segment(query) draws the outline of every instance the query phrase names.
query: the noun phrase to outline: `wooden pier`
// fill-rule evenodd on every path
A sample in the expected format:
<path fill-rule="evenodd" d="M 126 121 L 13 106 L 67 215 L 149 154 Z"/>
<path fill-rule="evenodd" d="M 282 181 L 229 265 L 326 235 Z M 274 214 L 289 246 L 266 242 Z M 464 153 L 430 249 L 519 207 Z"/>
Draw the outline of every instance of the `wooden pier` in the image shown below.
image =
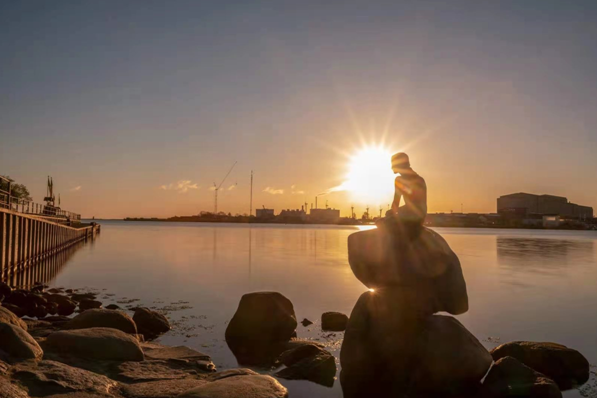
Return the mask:
<path fill-rule="evenodd" d="M 95 224 L 78 228 L 64 224 L 60 218 L 56 218 L 22 213 L 16 211 L 0 208 L 0 279 L 5 281 L 13 278 L 17 275 L 26 271 L 35 265 L 56 255 L 78 243 L 94 238 L 100 230 L 100 226 Z"/>

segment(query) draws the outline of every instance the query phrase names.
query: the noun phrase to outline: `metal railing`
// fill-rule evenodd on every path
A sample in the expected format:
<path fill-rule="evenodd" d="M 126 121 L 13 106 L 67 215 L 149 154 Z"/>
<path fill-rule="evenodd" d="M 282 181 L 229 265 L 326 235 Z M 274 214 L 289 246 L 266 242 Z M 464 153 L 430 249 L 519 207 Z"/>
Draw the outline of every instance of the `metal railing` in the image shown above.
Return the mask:
<path fill-rule="evenodd" d="M 26 214 L 30 214 L 48 217 L 56 217 L 63 218 L 71 222 L 80 221 L 81 217 L 79 214 L 63 210 L 59 208 L 45 204 L 41 204 L 26 200 L 17 198 L 11 195 L 11 181 L 1 176 L 0 177 L 0 208 L 6 209 Z"/>

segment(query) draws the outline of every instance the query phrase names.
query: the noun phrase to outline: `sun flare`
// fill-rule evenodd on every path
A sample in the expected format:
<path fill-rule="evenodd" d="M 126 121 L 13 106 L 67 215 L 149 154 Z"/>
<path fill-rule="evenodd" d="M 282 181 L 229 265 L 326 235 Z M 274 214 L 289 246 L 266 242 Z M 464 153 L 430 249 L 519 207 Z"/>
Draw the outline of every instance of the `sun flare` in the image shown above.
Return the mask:
<path fill-rule="evenodd" d="M 393 197 L 394 186 L 393 181 L 395 177 L 391 169 L 391 160 L 392 152 L 382 146 L 369 146 L 361 149 L 351 156 L 348 165 L 348 172 L 342 186 L 346 191 L 350 192 L 351 199 L 357 203 L 366 204 L 373 206 L 384 206 L 392 201 Z"/>

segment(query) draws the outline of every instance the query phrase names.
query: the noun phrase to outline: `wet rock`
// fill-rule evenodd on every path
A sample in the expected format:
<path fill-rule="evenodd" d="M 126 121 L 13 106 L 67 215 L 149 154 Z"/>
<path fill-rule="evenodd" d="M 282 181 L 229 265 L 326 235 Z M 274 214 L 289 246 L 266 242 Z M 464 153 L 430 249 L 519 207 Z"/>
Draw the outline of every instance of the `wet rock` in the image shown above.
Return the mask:
<path fill-rule="evenodd" d="M 96 295 L 92 293 L 72 293 L 69 298 L 73 301 L 80 302 L 84 300 L 94 300 L 96 299 Z"/>
<path fill-rule="evenodd" d="M 59 294 L 52 294 L 46 296 L 48 302 L 56 303 L 58 306 L 57 312 L 59 315 L 66 316 L 73 314 L 77 306 L 74 302 L 67 297 Z"/>
<path fill-rule="evenodd" d="M 20 327 L 10 324 L 4 323 L 0 323 L 0 350 L 6 352 L 10 357 L 11 361 L 17 361 L 31 359 L 40 359 L 43 355 L 43 351 L 33 337 Z"/>
<path fill-rule="evenodd" d="M 174 380 L 192 378 L 196 378 L 203 374 L 210 373 L 205 371 L 197 362 L 187 361 L 163 360 L 147 360 L 138 362 L 124 362 L 118 365 L 116 372 L 113 378 L 129 383 L 134 383 L 155 381 L 164 380 Z"/>
<path fill-rule="evenodd" d="M 412 309 L 409 295 L 402 297 L 400 289 L 381 289 L 361 295 L 350 317 L 345 334 L 340 355 L 342 370 L 340 378 L 345 397 L 356 397 L 376 394 L 386 396 L 412 393 L 429 392 L 437 394 L 452 393 L 479 383 L 489 368 L 492 362 L 491 356 L 478 340 L 455 319 L 447 316 L 431 315 L 424 309 Z"/>
<path fill-rule="evenodd" d="M 288 391 L 277 380 L 270 376 L 262 375 L 246 375 L 242 376 L 230 377 L 215 381 L 187 391 L 177 396 L 180 398 L 235 398 L 239 397 L 256 398 L 284 398 L 288 396 Z"/>
<path fill-rule="evenodd" d="M 322 314 L 322 330 L 329 331 L 345 331 L 348 320 L 348 317 L 344 314 L 337 312 L 327 312 Z"/>
<path fill-rule="evenodd" d="M 48 312 L 45 306 L 37 306 L 34 311 L 33 313 L 36 318 L 41 319 L 47 316 L 48 314 Z"/>
<path fill-rule="evenodd" d="M 292 303 L 280 293 L 274 292 L 258 292 L 246 294 L 242 297 L 237 310 L 227 327 L 225 335 L 228 345 L 240 364 L 253 365 L 265 365 L 272 362 L 280 352 L 279 344 L 289 341 L 296 328 L 297 323 Z"/>
<path fill-rule="evenodd" d="M 117 310 L 121 308 L 118 305 L 114 304 L 110 304 L 105 307 L 107 309 L 113 310 Z"/>
<path fill-rule="evenodd" d="M 44 349 L 50 352 L 75 356 L 90 359 L 122 361 L 144 361 L 144 355 L 136 339 L 119 330 L 110 328 L 90 328 L 88 329 L 68 330 L 56 332 L 49 335 L 43 345 Z"/>
<path fill-rule="evenodd" d="M 17 316 L 14 312 L 7 308 L 3 304 L 0 308 L 0 322 L 5 323 L 11 324 L 19 327 L 23 329 L 23 330 L 27 330 L 28 328 L 27 324 Z"/>
<path fill-rule="evenodd" d="M 562 395 L 556 383 L 544 375 L 528 367 L 512 357 L 507 356 L 497 360 L 490 370 L 485 379 L 483 384 L 482 393 L 482 397 L 518 397 L 541 398 L 561 398 Z"/>
<path fill-rule="evenodd" d="M 15 305 L 22 308 L 26 307 L 30 302 L 28 298 L 29 294 L 29 292 L 25 290 L 21 289 L 18 289 L 11 292 L 10 296 L 4 298 L 4 303 L 7 303 Z"/>
<path fill-rule="evenodd" d="M 290 366 L 306 358 L 313 357 L 322 354 L 328 354 L 330 353 L 318 346 L 313 344 L 305 344 L 285 351 L 279 356 L 279 361 L 286 366 Z"/>
<path fill-rule="evenodd" d="M 4 308 L 12 313 L 16 316 L 20 318 L 26 315 L 26 311 L 23 309 L 13 304 L 3 302 L 1 307 L 0 308 Z"/>
<path fill-rule="evenodd" d="M 80 311 L 84 311 L 92 309 L 97 309 L 99 308 L 103 305 L 100 301 L 88 299 L 84 299 L 79 302 L 79 309 Z"/>
<path fill-rule="evenodd" d="M 56 294 L 57 293 L 62 293 L 63 289 L 59 288 L 50 288 L 48 291 L 48 293 Z"/>
<path fill-rule="evenodd" d="M 67 330 L 84 329 L 100 327 L 117 329 L 128 334 L 137 334 L 137 329 L 135 323 L 129 315 L 121 311 L 105 309 L 89 309 L 89 310 L 82 312 L 67 323 L 63 325 L 63 329 Z"/>
<path fill-rule="evenodd" d="M 189 390 L 203 385 L 207 383 L 207 381 L 200 379 L 183 379 L 181 380 L 164 380 L 131 384 L 123 387 L 123 392 L 126 397 L 131 398 L 170 398 L 177 397 L 179 394 Z"/>
<path fill-rule="evenodd" d="M 46 306 L 45 306 L 48 313 L 48 314 L 52 315 L 56 315 L 58 312 L 58 307 L 59 307 L 57 303 L 53 302 L 54 303 L 47 303 Z"/>
<path fill-rule="evenodd" d="M 5 398 L 30 398 L 26 391 L 15 385 L 11 383 L 8 379 L 0 378 L 0 397 Z"/>
<path fill-rule="evenodd" d="M 334 383 L 334 378 L 336 374 L 336 367 L 335 358 L 328 351 L 314 356 L 309 356 L 304 358 L 277 372 L 276 375 L 281 378 L 292 380 L 308 380 L 325 386 L 332 387 Z"/>
<path fill-rule="evenodd" d="M 68 366 L 59 362 L 43 360 L 37 363 L 27 363 L 16 366 L 13 372 L 13 378 L 19 381 L 19 383 L 26 387 L 32 396 L 45 396 L 53 394 L 61 394 L 77 392 L 92 393 L 108 395 L 117 388 L 118 383 L 103 376 L 81 369 Z"/>
<path fill-rule="evenodd" d="M 12 288 L 7 284 L 4 282 L 0 281 L 0 295 L 6 298 L 10 296 L 12 292 Z"/>
<path fill-rule="evenodd" d="M 313 324 L 314 323 L 306 318 L 304 318 L 301 322 L 301 324 L 305 327 L 309 326 Z"/>
<path fill-rule="evenodd" d="M 153 311 L 143 307 L 138 307 L 135 311 L 133 319 L 139 330 L 139 332 L 148 338 L 156 337 L 161 334 L 168 332 L 171 328 L 169 321 L 165 316 L 155 311 Z"/>
<path fill-rule="evenodd" d="M 455 315 L 468 311 L 468 299 L 466 287 L 459 260 L 447 243 L 440 235 L 428 228 L 422 227 L 420 233 L 412 237 L 404 235 L 397 236 L 384 229 L 375 229 L 353 233 L 348 239 L 349 262 L 352 270 L 357 278 L 368 287 L 375 289 L 394 286 L 413 289 L 422 293 L 420 297 L 412 297 L 418 301 L 426 300 L 434 312 L 445 311 Z"/>
<path fill-rule="evenodd" d="M 513 357 L 527 366 L 541 373 L 555 381 L 561 389 L 568 389 L 586 382 L 589 377 L 589 364 L 586 358 L 577 351 L 560 344 L 545 342 L 516 341 L 504 344 L 495 348 L 490 352 L 495 361 L 507 356 Z"/>
<path fill-rule="evenodd" d="M 249 375 L 258 375 L 258 373 L 250 369 L 244 368 L 240 368 L 236 369 L 231 369 L 211 374 L 205 379 L 209 381 L 214 381 L 222 379 L 229 377 Z"/>
<path fill-rule="evenodd" d="M 192 361 L 203 360 L 211 361 L 211 357 L 208 355 L 185 346 L 178 346 L 172 347 L 154 343 L 143 343 L 141 346 L 147 359 L 176 360 L 188 360 Z"/>

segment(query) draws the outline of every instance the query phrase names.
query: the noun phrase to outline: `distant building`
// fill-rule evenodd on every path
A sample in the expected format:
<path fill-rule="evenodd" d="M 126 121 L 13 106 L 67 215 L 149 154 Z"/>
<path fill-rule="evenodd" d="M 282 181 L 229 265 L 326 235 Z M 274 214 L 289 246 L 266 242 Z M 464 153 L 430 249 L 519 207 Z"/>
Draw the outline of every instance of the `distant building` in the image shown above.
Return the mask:
<path fill-rule="evenodd" d="M 340 218 L 340 210 L 327 208 L 325 209 L 310 209 L 309 221 L 315 223 L 338 223 Z"/>
<path fill-rule="evenodd" d="M 256 209 L 256 217 L 259 219 L 272 219 L 275 217 L 274 214 L 274 209 L 269 209 L 263 208 L 261 209 Z"/>
<path fill-rule="evenodd" d="M 282 210 L 280 214 L 277 216 L 276 220 L 281 222 L 290 223 L 301 223 L 306 221 L 307 215 L 303 208 L 294 210 L 286 209 L 288 210 Z"/>
<path fill-rule="evenodd" d="M 555 215 L 567 218 L 593 218 L 593 208 L 588 206 L 583 206 L 571 203 L 564 197 L 549 195 L 538 195 L 526 193 L 515 193 L 501 196 L 497 200 L 497 210 L 499 214 L 515 216 L 527 216 L 531 214 L 542 215 Z"/>

